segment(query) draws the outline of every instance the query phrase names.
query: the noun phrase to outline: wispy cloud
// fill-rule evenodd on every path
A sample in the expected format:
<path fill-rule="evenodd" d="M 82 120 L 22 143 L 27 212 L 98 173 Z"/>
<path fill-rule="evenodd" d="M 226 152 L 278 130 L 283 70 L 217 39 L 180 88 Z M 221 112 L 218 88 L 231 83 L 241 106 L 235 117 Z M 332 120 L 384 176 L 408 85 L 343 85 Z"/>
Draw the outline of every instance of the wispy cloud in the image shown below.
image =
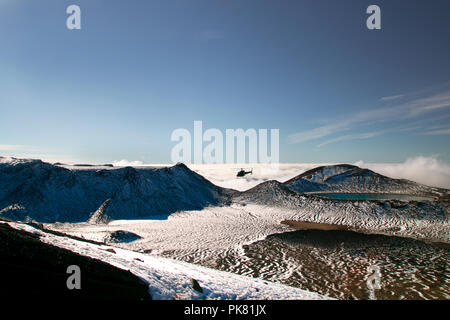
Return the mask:
<path fill-rule="evenodd" d="M 439 130 L 429 131 L 422 134 L 426 135 L 449 135 L 450 133 L 450 129 L 441 129 L 443 130 Z"/>
<path fill-rule="evenodd" d="M 379 136 L 390 133 L 399 132 L 404 132 L 416 130 L 420 127 L 398 127 L 400 128 L 395 128 L 384 130 L 360 133 L 345 135 L 336 138 L 330 139 L 317 145 L 318 148 L 330 144 L 343 141 L 356 140 L 360 140 L 373 138 Z"/>
<path fill-rule="evenodd" d="M 293 134 L 288 137 L 290 143 L 294 144 L 304 142 L 311 140 L 318 139 L 332 134 L 338 131 L 342 131 L 346 129 L 351 122 L 349 121 L 343 121 L 332 124 L 323 126 L 307 131 L 300 132 Z"/>
<path fill-rule="evenodd" d="M 417 116 L 424 113 L 436 110 L 450 107 L 450 90 L 445 92 L 440 93 L 427 98 L 419 99 L 413 102 L 413 107 L 411 110 L 411 116 Z"/>
<path fill-rule="evenodd" d="M 402 98 L 406 95 L 402 94 L 400 95 L 398 95 L 390 96 L 383 97 L 379 100 L 384 101 L 390 101 Z"/>
<path fill-rule="evenodd" d="M 318 148 L 322 147 L 326 145 L 338 142 L 352 140 L 359 140 L 372 138 L 378 136 L 379 136 L 385 133 L 385 131 L 379 131 L 377 132 L 373 132 L 354 134 L 346 135 L 331 139 L 317 145 Z"/>
<path fill-rule="evenodd" d="M 364 127 L 373 126 L 382 123 L 392 123 L 402 121 L 406 122 L 417 121 L 424 121 L 424 115 L 445 110 L 450 107 L 450 84 L 448 83 L 436 89 L 435 88 L 414 93 L 381 98 L 381 100 L 388 105 L 375 109 L 364 111 L 349 115 L 345 118 L 338 119 L 334 121 L 316 128 L 291 134 L 288 138 L 288 143 L 295 144 L 327 137 L 332 135 L 336 136 L 345 131 L 364 131 Z M 335 137 L 319 144 L 319 147 L 335 142 L 347 140 L 362 139 L 368 139 L 383 134 L 388 133 L 388 131 L 383 131 L 371 130 L 373 131 L 362 133 L 350 133 L 339 137 Z M 397 131 L 394 125 L 392 131 Z M 424 127 L 424 130 L 431 130 Z"/>

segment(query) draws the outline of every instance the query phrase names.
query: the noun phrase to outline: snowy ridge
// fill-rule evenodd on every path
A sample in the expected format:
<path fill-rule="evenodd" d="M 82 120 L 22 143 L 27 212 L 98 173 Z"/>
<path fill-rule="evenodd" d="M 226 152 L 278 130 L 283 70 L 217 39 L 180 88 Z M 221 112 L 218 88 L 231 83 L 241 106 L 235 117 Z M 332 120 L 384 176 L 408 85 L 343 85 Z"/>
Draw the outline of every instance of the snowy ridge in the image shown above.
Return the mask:
<path fill-rule="evenodd" d="M 285 185 L 294 191 L 301 192 L 337 192 L 360 193 L 366 192 L 385 193 L 404 193 L 412 195 L 434 194 L 435 195 L 440 193 L 444 190 L 437 188 L 433 188 L 410 181 L 402 179 L 393 179 L 379 174 L 367 169 L 363 169 L 356 166 L 343 164 L 345 165 L 323 166 L 309 170 L 298 176 L 285 182 Z"/>
<path fill-rule="evenodd" d="M 369 232 L 388 233 L 386 234 L 405 236 L 420 239 L 450 242 L 450 217 L 448 213 L 448 208 L 439 202 L 430 201 L 418 202 L 414 201 L 404 202 L 394 200 L 384 201 L 364 201 L 327 199 L 291 191 L 285 185 L 274 180 L 261 184 L 247 191 L 233 196 L 233 203 L 244 205 L 247 211 L 254 207 L 263 206 L 267 209 L 256 209 L 260 211 L 271 212 L 270 214 L 279 219 L 342 225 Z"/>
<path fill-rule="evenodd" d="M 293 299 L 322 300 L 331 298 L 314 293 L 284 285 L 210 269 L 204 267 L 160 257 L 148 255 L 105 245 L 99 245 L 50 234 L 26 224 L 10 222 L 9 225 L 14 228 L 39 235 L 42 242 L 46 243 L 78 253 L 82 255 L 101 260 L 114 266 L 129 271 L 143 280 L 149 285 L 149 292 L 153 299 L 232 299 L 278 299 L 282 300 Z M 196 279 L 202 288 L 203 294 L 192 288 L 191 279 Z"/>
<path fill-rule="evenodd" d="M 249 190 L 242 192 L 217 187 L 182 164 L 167 168 L 158 168 L 65 167 L 57 166 L 37 160 L 4 159 L 0 160 L 0 215 L 19 220 L 32 219 L 43 222 L 87 222 L 91 224 L 111 224 L 115 221 L 155 218 L 168 221 L 157 227 L 158 222 L 151 222 L 146 227 L 152 226 L 155 236 L 170 223 L 178 226 L 169 232 L 179 234 L 177 242 L 189 233 L 208 238 L 207 230 L 216 233 L 215 228 L 224 222 L 245 234 L 237 236 L 231 230 L 229 235 L 223 235 L 222 240 L 211 242 L 220 247 L 225 243 L 241 243 L 239 239 L 249 242 L 280 230 L 279 223 L 284 220 L 319 222 L 343 225 L 374 232 L 383 232 L 416 238 L 449 242 L 449 219 L 448 206 L 445 201 L 404 202 L 394 201 L 358 201 L 325 199 L 297 192 L 296 187 L 304 184 L 336 189 L 408 193 L 445 192 L 404 180 L 391 179 L 370 171 L 349 165 L 327 166 L 314 169 L 284 183 L 273 181 L 264 182 Z M 136 234 L 143 237 L 137 244 L 150 240 L 148 230 L 139 230 Z M 206 244 L 193 237 L 192 247 L 201 251 Z M 204 227 L 194 232 L 185 217 Z M 256 230 L 251 230 L 243 221 L 250 218 Z M 167 229 L 160 236 L 165 238 Z M 84 224 L 82 228 L 85 232 L 88 228 Z M 103 239 L 108 234 L 101 234 Z M 259 224 L 263 229 L 257 230 Z"/>
<path fill-rule="evenodd" d="M 223 202 L 231 191 L 216 186 L 211 183 L 182 164 L 178 164 L 169 168 L 138 168 L 126 167 L 122 168 L 100 167 L 63 167 L 54 165 L 37 160 L 24 160 L 3 158 L 0 163 L 0 209 L 1 215 L 17 220 L 31 219 L 43 222 L 80 222 L 89 220 L 93 223 L 106 222 L 112 219 L 163 216 L 182 210 L 200 209 L 210 205 L 217 205 Z"/>
<path fill-rule="evenodd" d="M 285 200 L 287 200 L 286 204 L 293 205 L 292 200 L 289 200 L 289 198 L 295 199 L 298 198 L 303 198 L 296 193 L 290 190 L 280 182 L 273 180 L 264 182 L 246 191 L 238 193 L 233 194 L 232 199 L 233 202 L 243 203 L 243 202 L 269 205 L 282 206 L 285 204 Z"/>

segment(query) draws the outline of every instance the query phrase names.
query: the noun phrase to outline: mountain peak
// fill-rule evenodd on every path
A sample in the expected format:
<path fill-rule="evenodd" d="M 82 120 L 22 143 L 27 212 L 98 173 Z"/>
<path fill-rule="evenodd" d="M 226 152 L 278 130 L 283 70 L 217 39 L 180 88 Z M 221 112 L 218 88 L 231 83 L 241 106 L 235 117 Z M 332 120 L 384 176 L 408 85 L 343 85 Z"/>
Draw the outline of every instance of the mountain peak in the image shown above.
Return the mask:
<path fill-rule="evenodd" d="M 190 170 L 184 163 L 180 162 L 179 162 L 173 166 L 176 167 Z"/>
<path fill-rule="evenodd" d="M 421 194 L 430 192 L 430 188 L 411 181 L 390 178 L 377 173 L 371 170 L 353 165 L 345 164 L 322 166 L 307 171 L 285 182 L 284 185 L 291 190 L 298 192 L 348 192 L 352 193 L 371 192 Z"/>

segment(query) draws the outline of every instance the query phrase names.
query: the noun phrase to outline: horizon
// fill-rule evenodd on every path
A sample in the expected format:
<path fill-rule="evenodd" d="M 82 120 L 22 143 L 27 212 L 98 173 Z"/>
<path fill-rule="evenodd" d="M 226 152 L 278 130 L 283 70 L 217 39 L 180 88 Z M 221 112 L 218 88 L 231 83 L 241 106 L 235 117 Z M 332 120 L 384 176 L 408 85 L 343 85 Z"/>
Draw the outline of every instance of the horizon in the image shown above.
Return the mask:
<path fill-rule="evenodd" d="M 209 180 L 216 182 L 220 181 L 234 185 L 237 181 L 241 181 L 241 187 L 253 186 L 261 182 L 269 180 L 275 180 L 283 182 L 313 168 L 324 166 L 343 165 L 347 164 L 371 170 L 379 174 L 396 179 L 405 179 L 426 185 L 434 187 L 450 189 L 450 164 L 444 162 L 432 157 L 420 157 L 410 158 L 403 162 L 397 163 L 373 163 L 361 161 L 357 161 L 352 163 L 343 163 L 339 162 L 335 163 L 278 163 L 275 169 L 273 166 L 269 171 L 266 167 L 271 167 L 271 164 L 259 163 L 233 163 L 211 164 L 185 164 L 192 170 L 200 174 Z M 141 168 L 150 167 L 167 167 L 174 166 L 174 163 L 145 163 L 137 161 L 131 162 L 126 160 L 122 160 L 111 163 L 67 163 L 56 161 L 49 161 L 44 159 L 22 158 L 0 155 L 0 160 L 3 158 L 9 159 L 14 158 L 20 160 L 38 160 L 55 165 L 57 163 L 63 166 L 79 166 L 86 165 L 94 167 L 100 167 L 104 165 L 111 165 L 116 168 L 131 167 Z M 235 178 L 236 173 L 239 168 L 246 168 L 257 169 L 258 178 L 251 177 Z M 208 168 L 213 168 L 213 170 L 208 170 Z M 220 168 L 223 170 L 216 170 Z"/>

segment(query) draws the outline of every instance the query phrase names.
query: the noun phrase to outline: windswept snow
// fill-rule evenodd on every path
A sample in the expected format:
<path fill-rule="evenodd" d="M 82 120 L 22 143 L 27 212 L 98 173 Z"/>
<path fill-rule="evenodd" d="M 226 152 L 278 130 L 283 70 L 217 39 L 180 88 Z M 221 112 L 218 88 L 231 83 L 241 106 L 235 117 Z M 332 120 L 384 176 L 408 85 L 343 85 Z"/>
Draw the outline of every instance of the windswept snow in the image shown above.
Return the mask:
<path fill-rule="evenodd" d="M 149 291 L 153 299 L 250 299 L 305 299 L 312 300 L 329 298 L 314 293 L 299 289 L 258 279 L 250 278 L 225 272 L 218 271 L 187 263 L 131 251 L 105 245 L 99 245 L 60 236 L 44 232 L 29 225 L 10 222 L 9 225 L 15 228 L 39 235 L 41 240 L 46 243 L 78 253 L 82 255 L 101 260 L 114 266 L 129 271 L 143 280 L 149 285 Z M 202 294 L 193 289 L 191 283 L 192 279 L 197 280 L 203 290 Z"/>
<path fill-rule="evenodd" d="M 199 211 L 191 211 L 179 212 L 170 216 L 167 220 L 148 219 L 144 220 L 118 220 L 102 225 L 92 225 L 84 223 L 74 224 L 69 223 L 48 225 L 48 227 L 70 234 L 100 241 L 110 233 L 119 230 L 126 230 L 139 235 L 143 238 L 129 243 L 116 244 L 120 247 L 138 251 L 159 254 L 163 253 L 180 258 L 189 257 L 188 261 L 208 263 L 212 266 L 230 254 L 239 254 L 243 246 L 263 239 L 271 234 L 286 232 L 293 230 L 280 222 L 287 220 L 313 222 L 343 225 L 358 231 L 403 236 L 430 241 L 450 242 L 450 228 L 449 221 L 435 204 L 427 203 L 407 204 L 406 208 L 396 208 L 395 202 L 336 201 L 327 199 L 315 198 L 311 201 L 312 196 L 303 196 L 283 188 L 277 188 L 277 182 L 264 184 L 261 188 L 269 189 L 272 197 L 268 196 L 269 192 L 264 191 L 259 198 L 259 190 L 252 190 L 235 197 L 231 206 L 209 207 Z M 438 214 L 430 214 L 429 211 L 436 211 Z M 248 203 L 250 198 L 254 203 Z"/>

